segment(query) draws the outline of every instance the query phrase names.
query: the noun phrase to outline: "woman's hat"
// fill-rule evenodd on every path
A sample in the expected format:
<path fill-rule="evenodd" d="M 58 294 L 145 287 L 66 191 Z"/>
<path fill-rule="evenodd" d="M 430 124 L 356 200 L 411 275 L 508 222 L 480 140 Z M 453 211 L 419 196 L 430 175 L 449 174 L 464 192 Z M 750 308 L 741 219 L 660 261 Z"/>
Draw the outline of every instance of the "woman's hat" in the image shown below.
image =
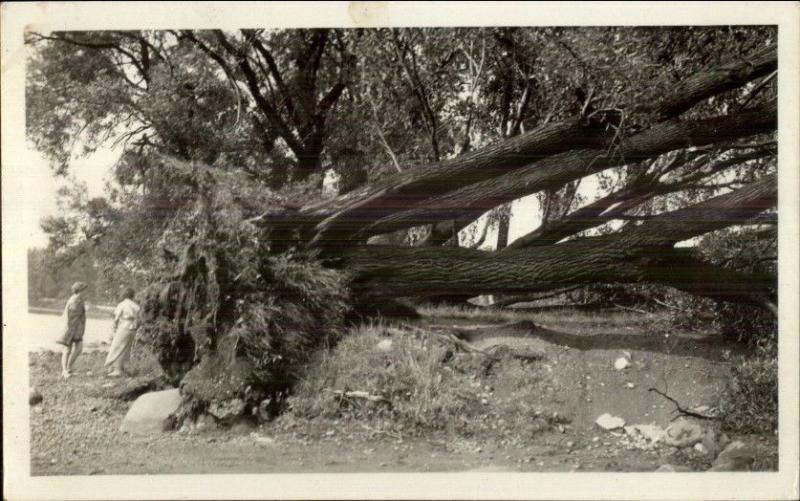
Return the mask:
<path fill-rule="evenodd" d="M 84 290 L 88 287 L 88 285 L 84 283 L 79 281 L 74 283 L 71 288 L 72 293 L 75 294 Z"/>

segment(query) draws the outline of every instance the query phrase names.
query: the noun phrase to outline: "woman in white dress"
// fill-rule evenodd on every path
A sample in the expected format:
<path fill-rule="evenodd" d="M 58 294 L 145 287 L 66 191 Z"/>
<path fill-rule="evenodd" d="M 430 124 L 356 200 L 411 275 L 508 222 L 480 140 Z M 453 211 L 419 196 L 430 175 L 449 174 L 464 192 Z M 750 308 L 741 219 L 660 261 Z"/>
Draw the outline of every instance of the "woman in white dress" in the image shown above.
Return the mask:
<path fill-rule="evenodd" d="M 105 367 L 111 367 L 112 369 L 108 376 L 115 377 L 124 375 L 126 366 L 130 358 L 132 347 L 139 324 L 140 306 L 133 301 L 134 293 L 134 289 L 128 288 L 124 292 L 123 299 L 117 306 L 114 312 L 114 318 L 113 323 L 114 333 L 112 343 L 105 362 Z"/>

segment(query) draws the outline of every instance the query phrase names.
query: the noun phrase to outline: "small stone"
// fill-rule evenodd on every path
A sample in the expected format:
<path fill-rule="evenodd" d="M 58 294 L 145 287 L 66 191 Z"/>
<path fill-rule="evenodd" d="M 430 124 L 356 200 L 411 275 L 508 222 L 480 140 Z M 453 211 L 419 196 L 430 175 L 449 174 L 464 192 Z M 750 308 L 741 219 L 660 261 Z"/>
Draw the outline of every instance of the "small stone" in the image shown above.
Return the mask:
<path fill-rule="evenodd" d="M 330 430 L 325 433 L 326 436 L 331 437 L 335 435 L 335 430 Z"/>
<path fill-rule="evenodd" d="M 631 382 L 628 382 L 625 384 L 626 388 L 631 389 L 635 388 L 635 384 Z"/>
<path fill-rule="evenodd" d="M 568 441 L 566 444 L 568 448 L 572 448 L 575 444 L 573 441 Z"/>
<path fill-rule="evenodd" d="M 592 441 L 594 442 L 598 442 L 600 440 L 598 436 L 594 436 L 596 437 L 593 437 Z"/>
<path fill-rule="evenodd" d="M 250 434 L 250 435 L 257 444 L 269 446 L 275 445 L 275 439 L 271 437 L 263 436 L 254 432 Z"/>
<path fill-rule="evenodd" d="M 391 339 L 385 339 L 383 340 L 382 340 L 376 344 L 375 349 L 378 351 L 384 352 L 388 352 L 392 351 L 393 345 L 393 343 Z"/>
<path fill-rule="evenodd" d="M 619 371 L 625 369 L 630 366 L 630 361 L 625 357 L 620 357 L 615 360 L 614 365 L 615 369 Z"/>
<path fill-rule="evenodd" d="M 699 442 L 694 445 L 694 450 L 701 454 L 705 454 L 704 455 L 708 453 L 708 449 L 706 447 L 702 442 Z"/>
<path fill-rule="evenodd" d="M 595 423 L 603 429 L 608 431 L 623 428 L 625 424 L 625 420 L 619 417 L 613 416 L 608 413 L 604 413 L 596 419 Z"/>

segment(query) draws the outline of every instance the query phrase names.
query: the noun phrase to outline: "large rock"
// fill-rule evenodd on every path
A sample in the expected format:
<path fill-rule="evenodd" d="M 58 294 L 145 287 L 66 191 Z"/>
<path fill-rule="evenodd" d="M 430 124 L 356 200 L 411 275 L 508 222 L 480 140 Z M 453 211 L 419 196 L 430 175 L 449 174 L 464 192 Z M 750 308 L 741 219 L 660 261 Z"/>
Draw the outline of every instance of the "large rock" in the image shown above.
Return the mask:
<path fill-rule="evenodd" d="M 755 460 L 756 455 L 756 451 L 742 442 L 737 440 L 729 444 L 719 455 L 712 465 L 709 471 L 746 471 L 750 470 Z"/>
<path fill-rule="evenodd" d="M 182 401 L 178 388 L 161 391 L 147 393 L 136 399 L 123 420 L 120 431 L 141 434 L 147 434 L 161 432 L 169 427 L 171 415 L 176 412 Z"/>
<path fill-rule="evenodd" d="M 692 446 L 702 440 L 704 434 L 704 430 L 699 424 L 694 421 L 686 419 L 680 419 L 676 421 L 665 430 L 664 439 L 667 444 L 680 448 Z"/>

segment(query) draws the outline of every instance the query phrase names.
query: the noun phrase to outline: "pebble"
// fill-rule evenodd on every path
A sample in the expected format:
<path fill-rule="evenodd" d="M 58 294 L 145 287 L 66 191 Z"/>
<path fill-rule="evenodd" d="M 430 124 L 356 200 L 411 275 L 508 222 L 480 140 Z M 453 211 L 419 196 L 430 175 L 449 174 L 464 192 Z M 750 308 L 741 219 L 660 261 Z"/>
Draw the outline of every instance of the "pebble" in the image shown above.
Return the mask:
<path fill-rule="evenodd" d="M 620 357 L 615 360 L 614 365 L 615 369 L 619 371 L 623 370 L 630 366 L 630 361 L 625 357 Z"/>

